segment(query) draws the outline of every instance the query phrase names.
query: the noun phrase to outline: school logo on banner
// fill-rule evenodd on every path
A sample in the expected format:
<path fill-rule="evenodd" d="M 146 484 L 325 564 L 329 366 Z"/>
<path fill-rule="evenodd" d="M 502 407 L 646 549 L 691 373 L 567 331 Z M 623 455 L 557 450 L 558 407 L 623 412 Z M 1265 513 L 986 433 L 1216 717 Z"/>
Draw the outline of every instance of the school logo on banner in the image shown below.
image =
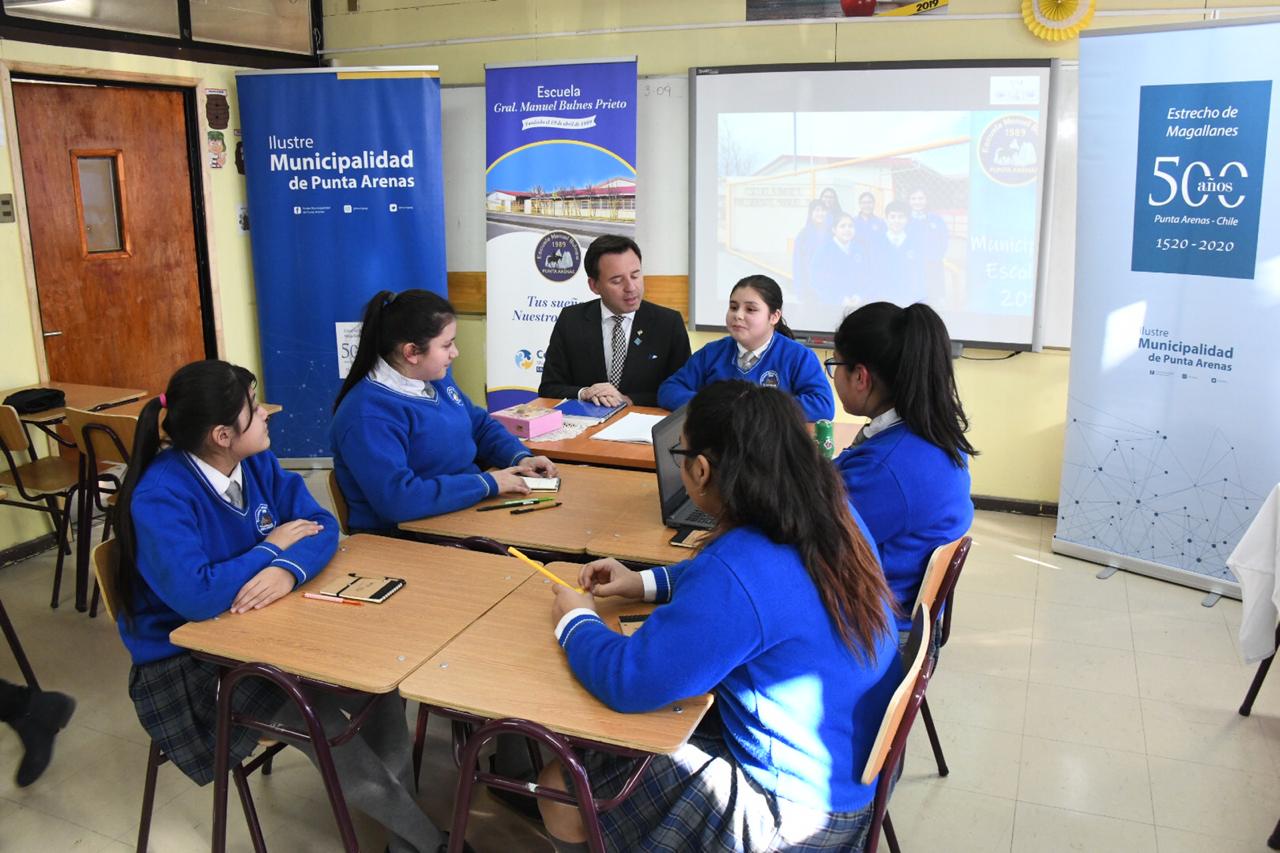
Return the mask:
<path fill-rule="evenodd" d="M 534 259 L 538 272 L 545 278 L 556 283 L 570 280 L 577 273 L 581 258 L 581 250 L 577 241 L 572 234 L 562 231 L 551 231 L 543 236 L 535 248 Z"/>
<path fill-rule="evenodd" d="M 1254 278 L 1272 82 L 1261 81 L 1141 86 L 1138 149 L 1131 270 L 1248 279 Z"/>
<path fill-rule="evenodd" d="M 261 534 L 266 534 L 274 528 L 276 524 L 269 508 L 265 503 L 258 505 L 255 511 L 255 521 L 257 529 Z"/>

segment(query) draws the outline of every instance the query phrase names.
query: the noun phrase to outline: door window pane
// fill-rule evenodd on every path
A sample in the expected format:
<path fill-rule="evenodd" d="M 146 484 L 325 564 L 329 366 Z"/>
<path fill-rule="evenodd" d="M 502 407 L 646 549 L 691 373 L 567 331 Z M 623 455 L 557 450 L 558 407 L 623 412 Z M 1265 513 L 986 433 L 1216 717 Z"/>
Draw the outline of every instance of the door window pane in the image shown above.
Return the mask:
<path fill-rule="evenodd" d="M 310 0 L 190 0 L 192 35 L 195 40 L 307 54 L 311 52 Z"/>
<path fill-rule="evenodd" d="M 174 0 L 60 0 L 56 2 L 34 2 L 30 0 L 3 0 L 5 12 L 14 17 L 140 33 L 175 37 L 179 35 L 177 4 Z"/>
<path fill-rule="evenodd" d="M 116 156 L 76 156 L 75 160 L 78 176 L 78 184 L 82 213 L 82 224 L 85 245 L 89 254 L 124 251 L 123 228 L 120 212 L 120 198 Z"/>

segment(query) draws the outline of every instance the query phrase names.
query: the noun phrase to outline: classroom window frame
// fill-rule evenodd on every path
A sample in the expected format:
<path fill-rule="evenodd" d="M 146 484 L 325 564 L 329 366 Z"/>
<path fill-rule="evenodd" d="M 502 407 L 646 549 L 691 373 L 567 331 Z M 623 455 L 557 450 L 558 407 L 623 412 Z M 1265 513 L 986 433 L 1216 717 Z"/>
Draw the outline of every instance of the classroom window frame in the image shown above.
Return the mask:
<path fill-rule="evenodd" d="M 324 48 L 323 25 L 323 0 L 309 0 L 311 41 L 309 53 L 293 52 L 202 41 L 193 38 L 190 0 L 173 0 L 178 10 L 179 33 L 177 37 L 163 36 L 75 24 L 39 20 L 10 14 L 0 2 L 0 40 L 6 39 L 65 47 L 159 57 L 205 63 L 264 69 L 317 67 L 321 65 L 320 52 Z"/>
<path fill-rule="evenodd" d="M 72 183 L 79 231 L 82 256 L 87 260 L 106 260 L 132 257 L 132 245 L 128 223 L 126 183 L 122 149 L 70 149 Z M 85 218 L 84 201 L 80 166 L 81 160 L 109 160 L 112 167 L 112 189 L 114 193 L 114 208 L 117 227 L 117 249 L 91 250 L 89 243 L 88 225 Z"/>

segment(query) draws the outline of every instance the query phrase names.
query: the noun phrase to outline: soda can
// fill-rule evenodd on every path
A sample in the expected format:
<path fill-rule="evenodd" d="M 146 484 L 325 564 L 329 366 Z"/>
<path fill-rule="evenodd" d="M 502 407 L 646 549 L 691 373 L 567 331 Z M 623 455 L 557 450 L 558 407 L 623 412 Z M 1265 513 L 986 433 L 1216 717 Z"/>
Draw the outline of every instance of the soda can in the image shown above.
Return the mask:
<path fill-rule="evenodd" d="M 815 439 L 824 458 L 831 459 L 835 457 L 835 451 L 833 425 L 830 420 L 823 419 L 816 422 L 814 432 Z"/>

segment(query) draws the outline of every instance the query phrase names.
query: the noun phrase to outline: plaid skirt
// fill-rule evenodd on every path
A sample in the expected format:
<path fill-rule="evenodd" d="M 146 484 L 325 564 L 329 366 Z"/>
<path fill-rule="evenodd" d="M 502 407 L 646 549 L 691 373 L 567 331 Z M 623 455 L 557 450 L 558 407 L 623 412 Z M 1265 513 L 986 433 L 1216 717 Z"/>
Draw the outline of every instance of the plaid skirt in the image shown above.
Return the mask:
<path fill-rule="evenodd" d="M 209 784 L 214 775 L 219 667 L 184 652 L 169 658 L 131 667 L 129 693 L 143 727 L 169 760 L 199 785 Z M 233 706 L 235 711 L 267 721 L 283 704 L 286 696 L 274 685 L 262 679 L 252 678 L 242 681 L 236 688 Z M 231 731 L 230 761 L 233 766 L 252 754 L 258 745 L 259 733 L 246 727 L 233 727 Z"/>
<path fill-rule="evenodd" d="M 864 851 L 874 808 L 871 803 L 856 812 L 834 813 L 811 809 L 779 798 L 762 788 L 743 771 L 720 736 L 699 730 L 675 755 L 655 755 L 632 796 L 613 810 L 599 815 L 606 848 L 613 851 L 649 851 L 656 853 L 763 853 L 770 851 Z M 597 798 L 610 798 L 620 790 L 639 760 L 599 751 L 588 751 L 582 756 Z"/>

